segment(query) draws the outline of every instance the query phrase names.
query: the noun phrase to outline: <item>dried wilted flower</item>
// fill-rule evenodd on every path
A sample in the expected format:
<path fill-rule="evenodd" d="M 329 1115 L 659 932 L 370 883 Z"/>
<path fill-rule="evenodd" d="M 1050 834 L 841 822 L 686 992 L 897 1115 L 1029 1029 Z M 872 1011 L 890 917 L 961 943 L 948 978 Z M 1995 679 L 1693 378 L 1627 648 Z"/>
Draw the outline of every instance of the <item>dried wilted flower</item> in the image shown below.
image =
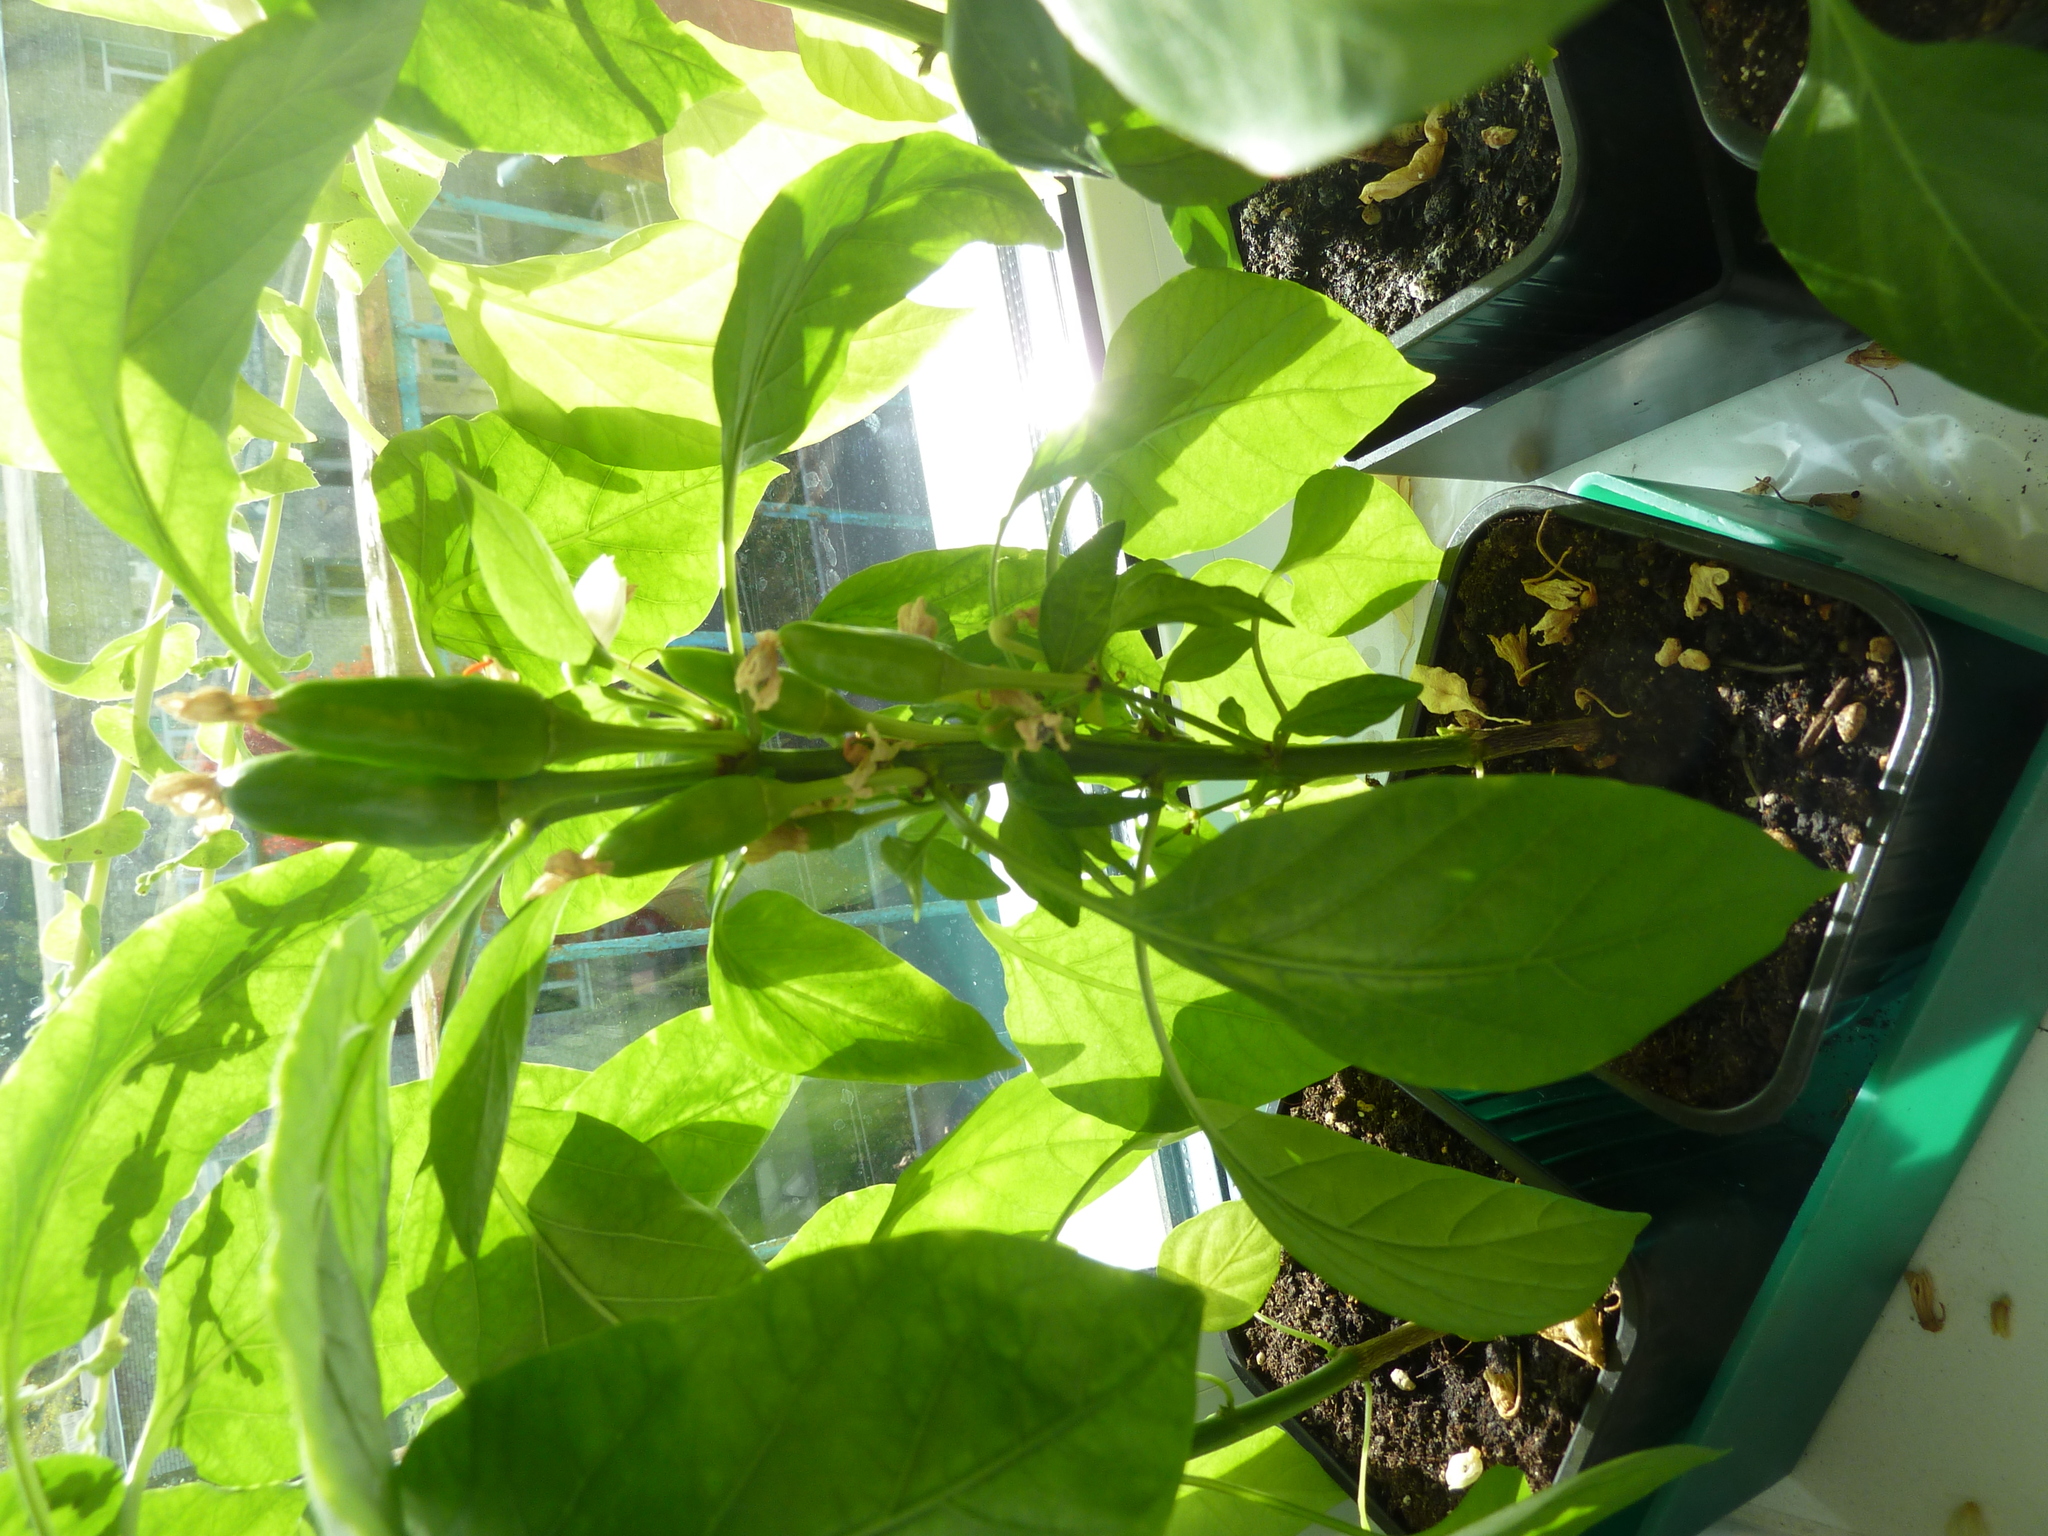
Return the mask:
<path fill-rule="evenodd" d="M 1853 742 L 1860 734 L 1866 722 L 1868 713 L 1866 706 L 1861 701 L 1853 701 L 1834 713 L 1833 720 L 1838 737 L 1845 743 Z"/>
<path fill-rule="evenodd" d="M 1471 1486 L 1479 1480 L 1486 1468 L 1484 1457 L 1480 1450 L 1473 1448 L 1456 1453 L 1449 1458 L 1444 1473 L 1444 1480 L 1448 1488 L 1454 1491 L 1462 1490 Z"/>
<path fill-rule="evenodd" d="M 1534 627 L 1534 634 L 1539 642 L 1546 646 L 1565 644 L 1569 641 L 1573 627 L 1581 611 L 1577 606 L 1563 609 L 1548 608 Z"/>
<path fill-rule="evenodd" d="M 842 746 L 842 754 L 855 765 L 852 773 L 846 776 L 845 785 L 848 795 L 857 799 L 871 796 L 873 792 L 867 788 L 869 780 L 902 749 L 904 742 L 881 737 L 874 727 L 869 726 L 866 741 L 850 736 Z"/>
<path fill-rule="evenodd" d="M 1530 664 L 1528 656 L 1529 628 L 1525 626 L 1518 632 L 1489 637 L 1496 655 L 1508 663 L 1514 671 L 1517 685 L 1525 685 L 1529 677 L 1549 663 Z"/>
<path fill-rule="evenodd" d="M 1838 518 L 1845 520 L 1853 520 L 1860 511 L 1860 490 L 1844 493 L 1821 493 L 1807 498 L 1809 505 L 1826 511 Z"/>
<path fill-rule="evenodd" d="M 1402 195 L 1434 178 L 1440 167 L 1448 142 L 1448 134 L 1441 122 L 1442 107 L 1430 111 L 1423 125 L 1424 143 L 1415 150 L 1408 164 L 1365 186 L 1359 194 L 1366 224 L 1378 223 L 1380 216 L 1379 203 Z"/>
<path fill-rule="evenodd" d="M 1990 1326 L 1995 1335 L 2004 1338 L 2011 1338 L 2011 1323 L 2012 1301 L 2009 1295 L 2001 1295 L 1993 1300 L 1990 1306 Z"/>
<path fill-rule="evenodd" d="M 1668 637 L 1656 653 L 1654 659 L 1660 667 L 1668 668 L 1678 663 L 1684 648 L 1676 637 Z"/>
<path fill-rule="evenodd" d="M 1461 713 L 1468 713 L 1482 720 L 1504 718 L 1487 715 L 1472 698 L 1467 685 L 1461 676 L 1444 668 L 1417 666 L 1411 670 L 1410 680 L 1423 685 L 1419 703 L 1429 713 L 1454 717 Z"/>
<path fill-rule="evenodd" d="M 525 900 L 535 900 L 578 879 L 607 874 L 613 865 L 608 861 L 600 861 L 571 849 L 563 849 L 552 853 L 544 863 L 542 871 L 525 893 Z"/>
<path fill-rule="evenodd" d="M 1677 659 L 1678 665 L 1687 670 L 1703 672 L 1711 668 L 1711 660 L 1707 654 L 1697 649 L 1689 649 L 1682 650 Z"/>
<path fill-rule="evenodd" d="M 144 797 L 149 803 L 166 806 L 179 815 L 197 818 L 218 815 L 226 811 L 220 784 L 212 774 L 194 772 L 165 773 L 151 783 Z"/>
<path fill-rule="evenodd" d="M 1598 1369 L 1606 1369 L 1605 1339 L 1600 1310 L 1597 1304 L 1576 1317 L 1540 1330 L 1539 1336 L 1558 1344 Z"/>
<path fill-rule="evenodd" d="M 161 701 L 165 710 L 175 718 L 190 724 L 253 723 L 278 707 L 274 699 L 236 695 L 222 687 L 206 687 L 185 695 L 168 696 Z"/>
<path fill-rule="evenodd" d="M 1597 595 L 1592 584 L 1570 575 L 1559 573 L 1540 578 L 1523 579 L 1522 585 L 1528 594 L 1539 599 L 1554 609 L 1592 608 L 1597 602 Z"/>
<path fill-rule="evenodd" d="M 1520 133 L 1517 128 L 1504 126 L 1491 126 L 1481 130 L 1480 141 L 1489 149 L 1502 149 L 1513 143 Z"/>
<path fill-rule="evenodd" d="M 1490 1365 L 1482 1369 L 1482 1376 L 1496 1412 L 1504 1420 L 1511 1421 L 1518 1417 L 1522 1393 L 1522 1370 L 1518 1355 L 1515 1371 L 1511 1374 L 1503 1367 Z"/>
<path fill-rule="evenodd" d="M 1940 1332 L 1945 1325 L 1946 1306 L 1937 1299 L 1934 1278 L 1928 1270 L 1906 1270 L 1904 1277 L 1916 1318 L 1920 1326 L 1928 1332 Z"/>
<path fill-rule="evenodd" d="M 751 702 L 757 711 L 773 707 L 779 697 L 781 682 L 779 641 L 775 630 L 759 632 L 755 643 L 746 653 L 735 673 L 735 683 L 739 692 Z"/>
<path fill-rule="evenodd" d="M 1844 359 L 1849 365 L 1861 368 L 1891 369 L 1902 365 L 1906 360 L 1878 342 L 1871 342 L 1853 351 Z"/>
<path fill-rule="evenodd" d="M 925 597 L 919 594 L 912 602 L 902 605 L 897 612 L 896 623 L 899 632 L 920 636 L 927 639 L 936 639 L 938 628 L 937 617 L 929 612 Z"/>
<path fill-rule="evenodd" d="M 1683 601 L 1684 612 L 1687 618 L 1696 620 L 1702 617 L 1709 603 L 1718 610 L 1724 608 L 1724 601 L 1720 588 L 1730 580 L 1730 572 L 1724 567 L 1694 563 L 1690 567 L 1690 583 Z"/>
<path fill-rule="evenodd" d="M 747 865 L 763 863 L 783 852 L 809 852 L 810 839 L 808 831 L 800 822 L 788 820 L 745 846 L 743 857 Z"/>
<path fill-rule="evenodd" d="M 1389 1380 L 1398 1389 L 1405 1392 L 1411 1392 L 1416 1390 L 1416 1384 L 1413 1378 L 1404 1370 L 1395 1366 L 1389 1373 Z"/>

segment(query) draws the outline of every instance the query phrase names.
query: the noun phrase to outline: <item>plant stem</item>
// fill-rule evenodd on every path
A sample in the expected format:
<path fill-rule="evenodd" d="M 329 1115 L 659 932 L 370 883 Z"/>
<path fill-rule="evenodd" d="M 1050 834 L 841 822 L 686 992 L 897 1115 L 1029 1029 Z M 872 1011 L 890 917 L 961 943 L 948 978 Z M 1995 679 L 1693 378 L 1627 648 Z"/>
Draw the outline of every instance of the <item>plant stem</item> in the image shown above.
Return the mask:
<path fill-rule="evenodd" d="M 1262 640 L 1262 621 L 1255 617 L 1250 622 L 1251 650 L 1258 675 L 1279 716 L 1284 718 L 1289 707 L 1275 684 L 1264 655 Z"/>
<path fill-rule="evenodd" d="M 738 466 L 729 453 L 722 462 L 721 475 L 720 553 L 722 586 L 721 598 L 728 649 L 736 658 L 743 654 L 744 648 L 738 589 L 737 550 L 735 541 L 736 503 Z"/>
<path fill-rule="evenodd" d="M 455 1006 L 464 990 L 471 960 L 480 929 L 482 904 L 478 903 L 471 911 L 458 932 L 451 960 L 443 1001 L 443 1016 Z"/>
<path fill-rule="evenodd" d="M 910 0 L 787 0 L 792 8 L 861 24 L 908 41 L 935 52 L 943 49 L 944 14 Z"/>
<path fill-rule="evenodd" d="M 146 1489 L 150 1470 L 162 1448 L 159 1443 L 164 1437 L 157 1404 L 153 1403 L 148 1413 L 130 1465 L 126 1470 L 125 1483 L 117 1528 L 118 1536 L 139 1536 L 142 1496 Z"/>
<path fill-rule="evenodd" d="M 1357 1380 L 1444 1335 L 1440 1331 L 1413 1324 L 1403 1324 L 1378 1337 L 1340 1350 L 1328 1363 L 1312 1373 L 1233 1408 L 1223 1409 L 1194 1425 L 1190 1457 L 1208 1454 L 1257 1432 L 1282 1423 L 1336 1394 Z"/>
<path fill-rule="evenodd" d="M 374 1022 L 380 1025 L 398 1016 L 418 981 L 428 972 L 433 960 L 468 920 L 472 911 L 480 906 L 492 884 L 533 838 L 534 828 L 523 820 L 515 820 L 487 858 L 467 879 L 396 971 L 387 973 L 381 1017 Z"/>
<path fill-rule="evenodd" d="M 19 1394 L 16 1367 L 9 1359 L 0 1378 L 0 1394 L 4 1394 L 5 1427 L 8 1450 L 33 1536 L 56 1536 L 56 1527 L 41 1476 L 30 1454 L 22 1401 Z"/>
<path fill-rule="evenodd" d="M 1071 480 L 1057 505 L 1054 517 L 1048 529 L 1045 562 L 1046 577 L 1049 582 L 1056 570 L 1061 558 L 1060 546 L 1074 501 L 1084 481 L 1078 477 Z"/>
<path fill-rule="evenodd" d="M 1311 1524 L 1349 1536 L 1375 1536 L 1366 1528 L 1265 1492 L 1241 1485 L 1184 1472 L 1180 1480 L 1183 1485 L 1225 1494 L 1284 1513 L 1306 1524 Z"/>
<path fill-rule="evenodd" d="M 366 137 L 356 143 L 354 154 L 360 179 L 374 211 L 397 243 L 424 271 L 431 272 L 441 261 L 421 246 L 398 215 L 382 185 L 375 152 Z"/>

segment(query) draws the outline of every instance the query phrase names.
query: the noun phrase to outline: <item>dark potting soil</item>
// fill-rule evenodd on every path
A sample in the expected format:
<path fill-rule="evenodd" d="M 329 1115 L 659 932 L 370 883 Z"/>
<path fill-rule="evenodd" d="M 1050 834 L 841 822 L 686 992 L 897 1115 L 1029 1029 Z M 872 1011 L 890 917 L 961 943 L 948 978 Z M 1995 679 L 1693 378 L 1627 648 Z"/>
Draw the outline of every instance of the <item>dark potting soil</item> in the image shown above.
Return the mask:
<path fill-rule="evenodd" d="M 1517 1465 L 1539 1490 L 1553 1479 L 1598 1377 L 1594 1367 L 1550 1339 L 1529 1336 L 1478 1343 L 1457 1339 L 1438 1339 L 1302 1415 L 1302 1424 L 1356 1476 L 1370 1388 L 1371 1422 L 1368 1492 L 1409 1531 L 1420 1531 L 1448 1515 L 1461 1498 L 1443 1480 L 1450 1457 L 1476 1447 L 1489 1465 Z M 1386 1080 L 1352 1067 L 1283 1101 L 1282 1111 L 1398 1153 L 1510 1182 L 1511 1175 Z M 1262 1309 L 1267 1318 L 1342 1346 L 1376 1337 L 1395 1327 L 1396 1320 L 1332 1288 L 1288 1257 Z M 1321 1366 L 1321 1349 L 1255 1320 L 1232 1334 L 1243 1359 L 1269 1386 L 1285 1385 Z M 1490 1366 L 1521 1379 L 1521 1392 L 1512 1419 L 1499 1413 L 1481 1373 Z M 1392 1379 L 1395 1368 L 1405 1372 L 1414 1387 L 1404 1391 Z M 1608 1316 L 1607 1343 L 1611 1350 L 1614 1317 Z"/>
<path fill-rule="evenodd" d="M 1247 271 L 1297 282 L 1323 293 L 1388 335 L 1434 305 L 1484 277 L 1525 249 L 1541 229 L 1555 199 L 1561 171 L 1558 141 L 1543 82 L 1526 64 L 1445 111 L 1442 121 L 1450 139 L 1436 177 L 1381 205 L 1381 220 L 1369 226 L 1362 217 L 1361 188 L 1406 164 L 1422 137 L 1419 129 L 1313 171 L 1270 184 L 1234 209 L 1241 252 Z M 1483 130 L 1515 129 L 1511 143 L 1492 149 L 1481 140 Z"/>
<path fill-rule="evenodd" d="M 1808 0 L 1689 0 L 1699 20 L 1708 56 L 1723 86 L 1722 107 L 1758 129 L 1770 131 L 1789 100 L 1806 63 L 1809 26 Z M 1925 42 L 1977 38 L 2005 27 L 2029 9 L 2029 0 L 1855 0 L 1866 18 L 1901 40 Z"/>
<path fill-rule="evenodd" d="M 1720 605 L 1688 619 L 1683 607 L 1698 563 L 1658 542 L 1528 513 L 1497 518 L 1476 539 L 1458 578 L 1435 663 L 1459 674 L 1487 714 L 1541 721 L 1599 715 L 1606 735 L 1597 750 L 1550 752 L 1515 760 L 1507 771 L 1591 774 L 1662 786 L 1756 822 L 1781 842 L 1829 869 L 1845 870 L 1879 804 L 1878 785 L 1902 718 L 1906 686 L 1895 648 L 1876 621 L 1853 606 L 1727 565 Z M 1825 931 L 1830 896 L 1798 920 L 1782 946 L 1688 1009 L 1610 1066 L 1627 1079 L 1691 1106 L 1727 1109 L 1762 1089 L 1782 1054 Z M 1595 605 L 1576 609 L 1564 642 L 1546 645 L 1531 631 L 1552 609 L 1522 585 L 1553 571 L 1551 556 L 1568 575 L 1593 584 Z M 1521 682 L 1492 639 L 1525 636 L 1529 671 Z M 1668 640 L 1675 640 L 1704 670 L 1657 661 Z"/>

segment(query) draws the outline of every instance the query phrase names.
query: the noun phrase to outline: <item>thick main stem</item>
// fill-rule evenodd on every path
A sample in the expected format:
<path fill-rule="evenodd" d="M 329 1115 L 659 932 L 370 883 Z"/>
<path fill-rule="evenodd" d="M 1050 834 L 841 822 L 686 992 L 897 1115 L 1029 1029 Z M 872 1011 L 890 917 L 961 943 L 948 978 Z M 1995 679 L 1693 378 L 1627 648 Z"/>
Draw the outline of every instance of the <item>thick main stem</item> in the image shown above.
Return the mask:
<path fill-rule="evenodd" d="M 1441 1331 L 1404 1323 L 1379 1337 L 1340 1350 L 1326 1365 L 1304 1377 L 1233 1408 L 1225 1408 L 1195 1424 L 1189 1456 L 1202 1456 L 1303 1413 L 1368 1374 L 1443 1336 Z"/>

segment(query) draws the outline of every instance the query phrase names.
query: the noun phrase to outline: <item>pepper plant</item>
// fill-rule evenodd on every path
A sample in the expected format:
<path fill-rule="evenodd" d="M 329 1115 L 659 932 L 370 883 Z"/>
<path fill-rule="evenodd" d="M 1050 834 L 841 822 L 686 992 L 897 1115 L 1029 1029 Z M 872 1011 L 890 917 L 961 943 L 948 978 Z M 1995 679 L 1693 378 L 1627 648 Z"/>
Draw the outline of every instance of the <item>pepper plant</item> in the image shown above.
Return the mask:
<path fill-rule="evenodd" d="M 1239 1505 L 1325 1521 L 1250 1470 L 1281 1454 L 1276 1424 L 1432 1335 L 1528 1332 L 1579 1315 L 1606 1291 L 1645 1218 L 1396 1156 L 1258 1107 L 1347 1063 L 1440 1088 L 1522 1089 L 1607 1060 L 1774 945 L 1834 880 L 1727 815 L 1655 789 L 1483 769 L 1532 751 L 1597 745 L 1597 721 L 1475 722 L 1420 739 L 1360 740 L 1420 689 L 1367 671 L 1344 636 L 1417 592 L 1437 559 L 1398 496 L 1332 461 L 1425 380 L 1374 331 L 1310 290 L 1219 267 L 1187 272 L 1136 308 L 1114 337 L 1092 409 L 1038 452 L 1014 499 L 1061 491 L 1049 547 L 925 551 L 860 572 L 779 632 L 742 635 L 735 553 L 777 459 L 896 390 L 943 322 L 908 296 L 963 244 L 1060 242 L 1027 181 L 995 152 L 942 131 L 819 130 L 826 79 L 885 114 L 924 108 L 849 42 L 799 55 L 816 88 L 629 1 L 517 10 L 469 0 L 332 0 L 277 10 L 205 52 L 137 106 L 47 220 L 23 294 L 21 367 L 38 449 L 162 574 L 146 627 L 85 664 L 41 657 L 45 677 L 117 702 L 101 734 L 123 757 L 98 824 L 35 851 L 89 870 L 53 1006 L 0 1086 L 0 1376 L 21 1529 L 36 1532 L 623 1530 L 1203 1532 Z M 344 397 L 314 315 L 322 275 L 359 283 L 395 243 L 412 250 L 499 408 L 375 443 L 380 516 L 435 676 L 297 682 L 262 630 L 303 376 Z M 583 256 L 468 269 L 426 253 L 409 233 L 443 163 L 469 148 L 602 154 L 666 131 L 678 219 Z M 896 1182 L 835 1199 L 766 1268 L 717 1209 L 804 1076 L 917 1085 L 1023 1066 Z M 521 1064 L 552 940 L 633 909 L 689 867 L 708 876 L 710 999 L 588 1074 Z M 736 894 L 748 863 L 808 857 L 868 835 L 912 889 L 976 903 L 1018 887 L 1036 910 L 988 933 L 1009 980 L 1008 1035 L 868 937 L 773 889 Z M 1284 1392 L 1195 1419 L 1195 1341 L 1241 1306 L 1247 1241 L 1254 1270 L 1285 1248 L 1329 1281 L 1409 1323 Z M 1150 1276 L 1104 1268 L 1054 1242 L 1068 1218 L 1162 1145 L 1200 1128 L 1242 1192 L 1230 1244 L 1195 1231 Z M 100 956 L 93 930 L 134 775 L 198 823 L 203 871 L 232 820 L 325 845 L 206 885 Z M 107 1324 L 87 1377 L 154 1319 L 156 1396 L 129 1462 L 30 1455 L 30 1371 Z M 1620 1459 L 1464 1526 L 1483 1535 L 1581 1529 L 1706 1455 L 1682 1446 Z M 392 1027 L 419 978 L 450 955 L 449 1008 L 430 1080 L 389 1083 Z M 1231 541 L 1292 499 L 1292 536 L 1277 567 L 1169 562 Z M 219 773 L 190 772 L 151 733 L 157 687 L 194 671 L 172 707 L 200 726 Z M 281 402 L 253 398 L 235 372 L 259 317 L 295 361 Z M 251 492 L 272 497 L 249 591 L 237 586 L 230 511 Z M 234 658 L 211 671 L 161 609 L 175 588 Z M 447 1379 L 454 1387 L 395 1463 L 387 1413 Z M 237 1129 L 249 1151 L 181 1217 L 202 1163 Z M 727 648 L 668 647 L 717 601 Z M 295 300 L 265 287 L 303 237 L 312 257 Z M 176 1447 L 202 1481 L 152 1491 L 151 1468 Z M 1068 554 L 1064 529 L 1087 487 L 1104 520 Z M 238 436 L 276 444 L 263 469 L 237 471 Z M 493 895 L 509 921 L 479 946 L 479 915 Z M 250 760 L 250 725 L 293 749 Z"/>

